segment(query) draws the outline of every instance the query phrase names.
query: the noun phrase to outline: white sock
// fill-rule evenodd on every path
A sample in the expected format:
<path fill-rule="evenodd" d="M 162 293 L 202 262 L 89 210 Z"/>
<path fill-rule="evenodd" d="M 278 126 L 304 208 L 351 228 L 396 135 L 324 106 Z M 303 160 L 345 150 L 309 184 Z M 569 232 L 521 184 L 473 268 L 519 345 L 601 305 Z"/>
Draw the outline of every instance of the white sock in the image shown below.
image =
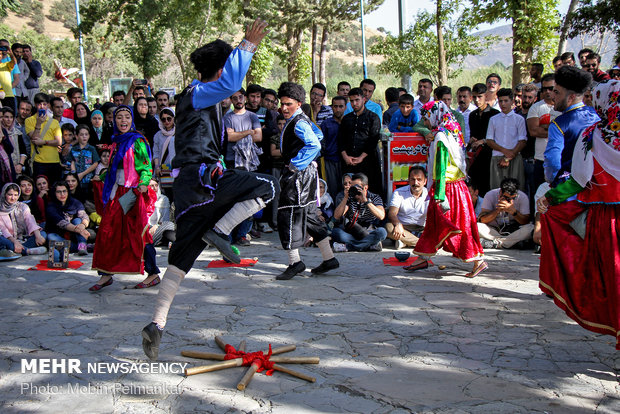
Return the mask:
<path fill-rule="evenodd" d="M 260 197 L 255 199 L 242 201 L 237 203 L 215 224 L 214 229 L 219 232 L 226 235 L 230 234 L 234 228 L 246 219 L 264 208 L 266 204 Z"/>
<path fill-rule="evenodd" d="M 162 279 L 157 297 L 152 321 L 157 324 L 159 329 L 163 329 L 166 323 L 168 312 L 178 288 L 186 273 L 175 266 L 169 265 Z"/>
<path fill-rule="evenodd" d="M 288 250 L 289 264 L 290 265 L 292 265 L 300 261 L 302 261 L 301 260 L 298 249 L 290 249 L 292 250 Z"/>
<path fill-rule="evenodd" d="M 330 239 L 331 238 L 327 237 L 320 241 L 321 242 L 316 243 L 319 248 L 322 255 L 324 261 L 334 258 L 334 254 L 332 249 L 329 243 Z"/>

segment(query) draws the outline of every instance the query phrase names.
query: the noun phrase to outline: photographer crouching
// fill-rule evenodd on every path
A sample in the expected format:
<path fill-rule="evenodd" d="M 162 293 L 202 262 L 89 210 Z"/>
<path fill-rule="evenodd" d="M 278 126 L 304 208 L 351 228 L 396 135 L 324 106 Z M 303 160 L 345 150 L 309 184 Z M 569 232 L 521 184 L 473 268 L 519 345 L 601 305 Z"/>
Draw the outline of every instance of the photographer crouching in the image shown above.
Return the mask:
<path fill-rule="evenodd" d="M 381 242 L 387 238 L 387 231 L 377 224 L 385 218 L 385 211 L 381 197 L 368 191 L 368 177 L 362 173 L 352 175 L 351 187 L 344 189 L 344 197 L 334 211 L 334 218 L 341 221 L 340 225 L 332 230 L 333 248 L 335 252 L 356 251 L 382 251 L 382 246 Z"/>

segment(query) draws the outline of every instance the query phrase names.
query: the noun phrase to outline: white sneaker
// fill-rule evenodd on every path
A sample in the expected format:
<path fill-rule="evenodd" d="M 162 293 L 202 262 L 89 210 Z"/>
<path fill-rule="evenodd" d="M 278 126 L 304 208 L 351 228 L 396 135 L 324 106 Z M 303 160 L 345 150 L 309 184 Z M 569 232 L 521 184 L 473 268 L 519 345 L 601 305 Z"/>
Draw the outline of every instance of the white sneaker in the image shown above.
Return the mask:
<path fill-rule="evenodd" d="M 397 240 L 395 243 L 395 249 L 398 250 L 399 250 L 405 247 L 405 243 L 400 240 Z"/>
<path fill-rule="evenodd" d="M 334 242 L 333 245 L 333 251 L 336 252 L 346 252 L 348 251 L 346 245 L 342 243 Z"/>
<path fill-rule="evenodd" d="M 273 231 L 273 229 L 266 223 L 264 223 L 262 229 L 260 230 L 264 233 L 272 233 Z"/>
<path fill-rule="evenodd" d="M 30 255 L 42 255 L 47 253 L 47 248 L 43 246 L 39 246 L 41 247 L 32 248 L 28 248 L 27 250 L 27 254 Z"/>

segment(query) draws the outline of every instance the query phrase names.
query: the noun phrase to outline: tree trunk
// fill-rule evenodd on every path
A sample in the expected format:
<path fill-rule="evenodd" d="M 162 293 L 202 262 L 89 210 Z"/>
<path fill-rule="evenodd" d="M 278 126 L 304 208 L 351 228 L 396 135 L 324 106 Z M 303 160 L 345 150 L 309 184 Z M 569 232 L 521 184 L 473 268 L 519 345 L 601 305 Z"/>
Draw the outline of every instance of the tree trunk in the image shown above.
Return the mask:
<path fill-rule="evenodd" d="M 439 70 L 438 74 L 439 82 L 440 86 L 446 85 L 448 80 L 446 60 L 446 56 L 444 42 L 443 34 L 442 17 L 442 0 L 437 0 L 436 23 L 437 30 L 438 48 L 438 66 Z"/>
<path fill-rule="evenodd" d="M 527 83 L 529 75 L 529 63 L 532 62 L 533 54 L 533 47 L 523 40 L 519 33 L 518 26 L 519 22 L 513 21 L 512 27 L 513 35 L 513 44 L 512 48 L 513 56 L 512 88 L 521 83 Z M 527 22 L 521 22 L 521 24 L 527 24 Z"/>
<path fill-rule="evenodd" d="M 571 0 L 566 16 L 565 16 L 561 26 L 560 33 L 558 49 L 557 55 L 560 55 L 565 52 L 568 35 L 568 31 L 570 27 L 572 16 L 576 10 L 580 0 Z"/>
<path fill-rule="evenodd" d="M 287 61 L 287 73 L 288 81 L 293 82 L 298 82 L 299 75 L 298 66 L 298 59 L 300 50 L 302 45 L 303 37 L 303 29 L 295 29 L 287 27 L 286 34 L 287 32 L 287 48 L 289 53 Z"/>
<path fill-rule="evenodd" d="M 178 62 L 180 67 L 183 85 L 188 85 L 191 80 L 187 78 L 187 75 L 185 66 L 185 62 L 183 61 L 183 57 L 180 51 L 178 50 L 177 45 L 178 36 L 175 30 L 172 30 L 171 32 L 173 40 L 173 52 Z"/>
<path fill-rule="evenodd" d="M 327 85 L 326 80 L 326 71 L 327 51 L 327 47 L 329 35 L 329 30 L 327 26 L 323 26 L 322 31 L 322 35 L 320 52 L 319 67 L 319 82 L 323 84 L 323 85 Z"/>
<path fill-rule="evenodd" d="M 316 63 L 316 45 L 317 35 L 318 29 L 316 24 L 313 24 L 312 27 L 311 50 L 311 60 L 312 72 L 311 70 L 312 76 L 312 84 L 315 84 L 317 82 Z"/>

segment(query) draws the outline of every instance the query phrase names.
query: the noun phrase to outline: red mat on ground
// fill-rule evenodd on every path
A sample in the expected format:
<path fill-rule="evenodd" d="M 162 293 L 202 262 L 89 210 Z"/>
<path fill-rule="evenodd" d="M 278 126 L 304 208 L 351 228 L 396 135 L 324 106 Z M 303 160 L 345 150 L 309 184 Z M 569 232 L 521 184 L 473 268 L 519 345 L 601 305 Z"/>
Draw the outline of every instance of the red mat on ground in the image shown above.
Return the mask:
<path fill-rule="evenodd" d="M 417 258 L 417 256 L 410 256 L 407 260 L 403 261 L 402 262 L 395 258 L 396 257 L 383 258 L 383 261 L 384 265 L 389 266 L 407 266 L 412 264 Z M 431 267 L 434 263 L 430 260 L 429 259 L 429 264 Z"/>
<path fill-rule="evenodd" d="M 81 267 L 84 263 L 80 261 L 69 261 L 68 263 L 68 267 L 67 269 L 61 268 L 49 268 L 47 265 L 48 261 L 46 260 L 41 260 L 36 266 L 28 269 L 28 270 L 53 271 L 61 271 L 71 269 L 77 269 Z"/>
<path fill-rule="evenodd" d="M 257 263 L 257 260 L 249 259 L 241 259 L 241 263 L 239 264 L 231 263 L 227 262 L 224 260 L 216 260 L 209 262 L 209 264 L 205 267 L 210 268 L 215 268 L 238 267 L 249 267 L 254 266 L 255 263 Z"/>

